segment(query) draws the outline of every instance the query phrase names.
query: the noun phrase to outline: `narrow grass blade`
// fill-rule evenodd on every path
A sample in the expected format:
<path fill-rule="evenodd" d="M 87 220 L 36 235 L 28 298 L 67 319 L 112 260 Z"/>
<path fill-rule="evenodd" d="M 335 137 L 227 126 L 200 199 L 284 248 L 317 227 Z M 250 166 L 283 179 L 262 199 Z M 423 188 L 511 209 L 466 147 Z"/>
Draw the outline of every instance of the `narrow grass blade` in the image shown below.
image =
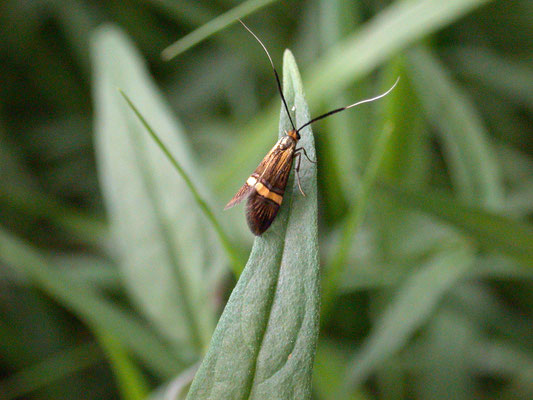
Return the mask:
<path fill-rule="evenodd" d="M 464 231 L 477 241 L 481 246 L 489 250 L 497 250 L 512 257 L 516 257 L 527 265 L 533 265 L 533 229 L 531 225 L 489 212 L 477 207 L 465 204 L 449 196 L 427 191 L 420 192 L 403 188 L 397 185 L 380 185 L 380 190 L 389 195 L 393 200 L 406 207 L 418 209 L 443 219 Z"/>
<path fill-rule="evenodd" d="M 311 106 L 323 96 L 345 88 L 357 78 L 366 74 L 407 45 L 453 22 L 478 7 L 489 2 L 491 0 L 450 0 L 445 2 L 438 0 L 396 1 L 357 31 L 314 63 L 312 68 L 304 76 L 304 80 L 308 89 Z"/>
<path fill-rule="evenodd" d="M 201 2 L 187 2 L 182 5 L 173 0 L 143 0 L 143 1 L 169 18 L 172 19 L 180 24 L 186 24 L 189 26 L 197 26 L 215 17 L 212 5 Z"/>
<path fill-rule="evenodd" d="M 421 353 L 418 358 L 419 362 L 426 367 L 420 371 L 420 379 L 415 390 L 422 399 L 439 399 L 452 398 L 458 400 L 468 400 L 476 398 L 474 378 L 469 372 L 470 362 L 470 351 L 479 339 L 476 334 L 476 327 L 467 316 L 459 313 L 449 307 L 444 306 L 435 317 L 424 332 L 424 339 L 419 344 Z"/>
<path fill-rule="evenodd" d="M 341 217 L 348 199 L 352 198 L 359 181 L 362 161 L 358 151 L 365 152 L 359 144 L 359 140 L 364 134 L 367 125 L 363 116 L 370 108 L 360 108 L 357 112 L 353 113 L 346 112 L 338 114 L 333 118 L 323 120 L 321 129 L 335 134 L 321 134 L 317 137 L 321 164 L 319 180 L 322 192 L 328 194 L 321 213 L 327 218 L 332 216 L 334 220 Z M 343 39 L 345 35 L 357 28 L 361 21 L 361 3 L 349 1 L 341 1 L 319 0 L 318 5 L 318 15 L 317 32 L 319 48 L 326 51 Z M 361 86 L 354 90 L 345 90 L 325 98 L 321 103 L 322 110 L 332 110 L 353 103 L 354 99 L 364 98 L 366 94 L 365 88 Z M 313 113 L 319 112 L 315 109 Z"/>
<path fill-rule="evenodd" d="M 98 338 L 106 353 L 111 366 L 114 372 L 118 387 L 121 394 L 121 398 L 125 400 L 145 400 L 149 391 L 149 386 L 142 372 L 133 362 L 129 354 L 120 342 L 107 332 L 97 331 Z"/>
<path fill-rule="evenodd" d="M 95 256 L 83 254 L 56 255 L 51 257 L 51 261 L 56 265 L 60 266 L 61 271 L 69 280 L 83 282 L 90 286 L 109 293 L 118 293 L 121 289 L 121 278 L 120 273 L 116 265 L 112 264 L 110 260 Z"/>
<path fill-rule="evenodd" d="M 337 343 L 320 340 L 318 345 L 313 380 L 313 394 L 317 400 L 328 400 L 332 399 L 339 400 L 372 400 L 371 396 L 361 391 L 354 390 L 350 391 L 346 391 L 344 387 L 344 379 L 346 367 L 349 355 L 345 347 Z"/>
<path fill-rule="evenodd" d="M 239 19 L 243 18 L 268 5 L 277 0 L 247 0 L 237 6 L 214 19 L 192 32 L 188 34 L 163 50 L 161 55 L 164 60 L 168 61 L 204 40 L 210 36 L 222 30 L 228 26 L 234 23 Z"/>
<path fill-rule="evenodd" d="M 20 150 L 13 146 L 6 138 L 0 120 L 0 183 L 0 204 L 6 206 L 16 212 L 22 213 L 34 218 L 43 218 L 64 229 L 76 238 L 88 243 L 99 245 L 104 244 L 107 229 L 104 222 L 63 204 L 41 191 L 22 161 L 22 155 L 18 154 Z"/>
<path fill-rule="evenodd" d="M 317 198 L 316 165 L 302 161 L 300 173 L 302 187 L 307 196 L 301 196 L 293 176 L 289 181 L 279 213 L 271 227 L 261 236 L 256 238 L 250 257 L 221 317 L 208 351 L 192 384 L 187 400 L 208 399 L 308 399 L 311 394 L 311 374 L 318 332 L 319 276 L 317 233 Z M 303 90 L 293 55 L 287 50 L 284 59 L 284 90 L 289 108 L 296 107 L 296 123 L 300 125 L 309 120 L 309 112 L 303 97 Z M 315 158 L 314 144 L 311 129 L 303 129 L 299 146 L 304 147 L 311 159 Z M 279 134 L 280 138 L 290 127 L 286 113 L 282 107 Z"/>
<path fill-rule="evenodd" d="M 50 264 L 46 259 L 35 250 L 2 230 L 0 230 L 0 260 L 18 272 L 27 276 L 41 290 L 77 316 L 91 328 L 105 330 L 121 338 L 123 344 L 138 356 L 152 371 L 164 377 L 168 377 L 180 369 L 188 360 L 181 360 L 176 356 L 151 332 L 137 319 L 107 301 L 92 289 L 81 283 L 67 280 L 57 267 Z"/>
<path fill-rule="evenodd" d="M 503 56 L 481 47 L 457 47 L 451 49 L 447 53 L 454 61 L 453 67 L 464 77 L 468 79 L 473 79 L 482 84 L 498 92 L 503 94 L 508 98 L 523 106 L 533 110 L 533 69 L 530 64 L 509 59 L 504 58 Z"/>
<path fill-rule="evenodd" d="M 103 26 L 94 33 L 92 44 L 92 59 L 94 67 L 95 128 L 97 159 L 99 172 L 123 277 L 129 294 L 139 309 L 182 354 L 200 353 L 211 335 L 214 323 L 214 311 L 209 304 L 209 291 L 223 270 L 224 258 L 215 235 L 185 181 L 175 176 L 172 163 L 164 157 L 155 141 L 146 133 L 146 129 L 116 88 L 121 86 L 135 100 L 169 151 L 179 159 L 182 168 L 204 198 L 209 198 L 193 158 L 193 153 L 178 122 L 154 85 L 139 54 L 127 37 L 115 26 Z"/>
<path fill-rule="evenodd" d="M 147 400 L 185 400 L 187 393 L 192 381 L 194 378 L 200 364 L 198 363 L 185 370 L 175 377 L 163 387 L 160 388 L 150 396 Z"/>
<path fill-rule="evenodd" d="M 409 78 L 406 58 L 403 54 L 394 58 L 384 69 L 382 81 L 391 81 L 397 77 L 401 76 L 401 82 L 383 101 L 383 111 L 379 114 L 384 116 L 378 118 L 380 127 L 390 125 L 394 131 L 388 144 L 380 175 L 392 181 L 415 185 L 422 184 L 428 182 L 431 172 L 431 149 L 433 145 L 428 130 L 427 121 L 420 111 L 420 105 Z"/>
<path fill-rule="evenodd" d="M 483 256 L 478 256 L 476 260 L 476 264 L 472 271 L 472 279 L 480 280 L 492 280 L 498 282 L 522 282 L 529 281 L 533 282 L 533 268 L 526 268 L 514 259 L 508 256 L 501 254 L 492 254 L 494 253 Z"/>
<path fill-rule="evenodd" d="M 531 381 L 531 375 L 533 372 L 533 358 L 530 352 L 517 346 L 513 346 L 512 342 L 495 340 L 491 338 L 491 340 L 476 341 L 470 350 L 473 355 L 473 364 L 477 371 L 489 374 L 494 373 L 512 378 L 522 380 L 528 387 L 533 394 L 533 385 Z"/>
<path fill-rule="evenodd" d="M 159 147 L 170 162 L 183 179 L 198 205 L 203 212 L 217 234 L 222 245 L 226 251 L 228 258 L 232 261 L 233 271 L 236 277 L 240 275 L 244 261 L 224 230 L 206 201 L 204 200 L 191 179 L 179 163 L 145 119 L 125 93 L 119 90 L 121 94 L 125 99 L 146 129 L 152 138 Z"/>
<path fill-rule="evenodd" d="M 327 315 L 330 311 L 335 293 L 339 285 L 339 280 L 343 273 L 348 253 L 352 246 L 352 242 L 363 220 L 366 211 L 371 190 L 375 183 L 392 131 L 392 127 L 387 127 L 378 138 L 362 179 L 358 193 L 356 202 L 349 212 L 344 225 L 340 242 L 325 275 L 323 286 L 323 299 L 321 312 L 323 317 Z"/>
<path fill-rule="evenodd" d="M 472 203 L 481 201 L 489 209 L 500 209 L 503 202 L 503 190 L 498 163 L 491 148 L 487 133 L 480 118 L 474 106 L 460 89 L 453 84 L 445 69 L 432 54 L 421 48 L 417 48 L 410 51 L 408 56 L 411 73 L 411 81 L 429 118 L 439 129 L 445 152 L 451 172 L 451 179 L 464 199 Z"/>
<path fill-rule="evenodd" d="M 474 259 L 474 255 L 472 251 L 466 248 L 448 249 L 442 251 L 431 259 L 418 271 L 408 278 L 405 283 L 401 285 L 396 295 L 377 322 L 371 333 L 356 356 L 351 361 L 348 370 L 348 384 L 352 387 L 361 384 L 378 365 L 396 352 L 406 343 L 409 338 L 429 317 L 442 297 L 470 267 Z"/>
<path fill-rule="evenodd" d="M 29 394 L 55 382 L 62 380 L 67 380 L 70 376 L 103 361 L 104 356 L 99 347 L 95 342 L 89 342 L 47 358 L 40 362 L 24 369 L 16 372 L 1 380 L 0 385 L 2 389 L 2 400 L 9 400 L 19 399 Z"/>

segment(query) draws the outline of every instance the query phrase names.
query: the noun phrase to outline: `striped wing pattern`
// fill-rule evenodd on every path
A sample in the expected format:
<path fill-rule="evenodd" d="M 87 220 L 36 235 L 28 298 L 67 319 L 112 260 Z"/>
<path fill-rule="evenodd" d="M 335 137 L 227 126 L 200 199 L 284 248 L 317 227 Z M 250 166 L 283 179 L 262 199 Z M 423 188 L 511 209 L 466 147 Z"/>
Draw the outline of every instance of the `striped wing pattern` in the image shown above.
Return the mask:
<path fill-rule="evenodd" d="M 261 162 L 252 175 L 248 178 L 246 182 L 225 207 L 227 209 L 232 207 L 248 196 L 246 216 L 251 231 L 256 235 L 260 235 L 270 226 L 276 215 L 282 202 L 283 196 L 293 162 L 293 158 L 296 145 L 296 141 L 288 136 L 284 136 L 278 141 Z"/>

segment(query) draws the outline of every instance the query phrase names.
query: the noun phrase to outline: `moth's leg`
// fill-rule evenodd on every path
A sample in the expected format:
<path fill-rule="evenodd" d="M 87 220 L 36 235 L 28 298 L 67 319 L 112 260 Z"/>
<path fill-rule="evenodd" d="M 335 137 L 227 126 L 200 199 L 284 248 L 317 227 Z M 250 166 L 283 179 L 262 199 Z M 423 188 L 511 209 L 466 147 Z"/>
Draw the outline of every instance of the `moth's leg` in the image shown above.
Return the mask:
<path fill-rule="evenodd" d="M 314 161 L 309 158 L 305 149 L 306 148 L 300 147 L 302 148 L 295 149 L 295 154 L 300 154 L 300 153 L 302 150 L 305 156 L 308 160 L 310 162 L 316 164 L 317 162 L 316 160 Z"/>
<path fill-rule="evenodd" d="M 300 181 L 299 170 L 300 170 L 301 158 L 301 154 L 300 152 L 296 153 L 296 151 L 293 156 L 294 158 L 298 157 L 297 163 L 295 167 L 295 172 L 299 189 L 303 196 L 306 196 L 302 189 Z"/>

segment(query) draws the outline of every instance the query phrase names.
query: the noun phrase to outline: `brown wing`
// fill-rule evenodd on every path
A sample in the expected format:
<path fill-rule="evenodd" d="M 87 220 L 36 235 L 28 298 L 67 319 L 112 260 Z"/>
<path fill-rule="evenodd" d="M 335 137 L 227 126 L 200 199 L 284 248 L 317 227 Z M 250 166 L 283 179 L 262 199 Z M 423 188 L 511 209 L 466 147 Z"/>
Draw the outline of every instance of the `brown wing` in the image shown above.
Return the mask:
<path fill-rule="evenodd" d="M 252 192 L 253 188 L 253 187 L 245 183 L 234 196 L 228 203 L 225 207 L 224 210 L 226 210 L 234 206 L 239 203 Z"/>
<path fill-rule="evenodd" d="M 292 165 L 296 141 L 289 136 L 283 136 L 267 154 L 256 169 L 241 188 L 225 207 L 225 209 L 232 207 L 248 196 L 247 211 L 247 218 L 248 224 L 252 232 L 256 235 L 261 235 L 271 224 L 277 214 L 281 204 Z"/>
<path fill-rule="evenodd" d="M 256 170 L 250 177 L 247 182 L 254 187 L 253 193 L 249 196 L 247 206 L 247 222 L 252 232 L 256 235 L 260 235 L 267 230 L 276 216 L 282 201 L 292 164 L 296 142 L 288 137 L 283 137 L 265 157 Z"/>
<path fill-rule="evenodd" d="M 285 136 L 278 141 L 263 159 L 252 175 L 248 179 L 247 181 L 227 204 L 224 209 L 228 209 L 234 206 L 251 194 L 253 188 L 260 182 L 268 189 L 282 196 L 284 191 L 292 164 L 292 160 L 296 144 L 297 143 L 288 136 Z"/>
<path fill-rule="evenodd" d="M 267 154 L 251 176 L 255 178 L 270 191 L 282 195 L 284 193 L 293 160 L 294 152 L 297 143 L 289 136 L 283 136 Z"/>

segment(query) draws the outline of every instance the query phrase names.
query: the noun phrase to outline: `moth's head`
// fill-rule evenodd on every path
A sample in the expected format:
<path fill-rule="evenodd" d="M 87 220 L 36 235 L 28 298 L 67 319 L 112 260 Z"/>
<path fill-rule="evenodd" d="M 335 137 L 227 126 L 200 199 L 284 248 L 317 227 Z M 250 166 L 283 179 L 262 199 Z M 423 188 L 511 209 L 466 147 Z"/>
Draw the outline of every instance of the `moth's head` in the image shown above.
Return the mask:
<path fill-rule="evenodd" d="M 298 141 L 300 140 L 300 136 L 298 132 L 294 129 L 292 129 L 288 131 L 287 134 L 289 136 L 296 141 Z"/>

